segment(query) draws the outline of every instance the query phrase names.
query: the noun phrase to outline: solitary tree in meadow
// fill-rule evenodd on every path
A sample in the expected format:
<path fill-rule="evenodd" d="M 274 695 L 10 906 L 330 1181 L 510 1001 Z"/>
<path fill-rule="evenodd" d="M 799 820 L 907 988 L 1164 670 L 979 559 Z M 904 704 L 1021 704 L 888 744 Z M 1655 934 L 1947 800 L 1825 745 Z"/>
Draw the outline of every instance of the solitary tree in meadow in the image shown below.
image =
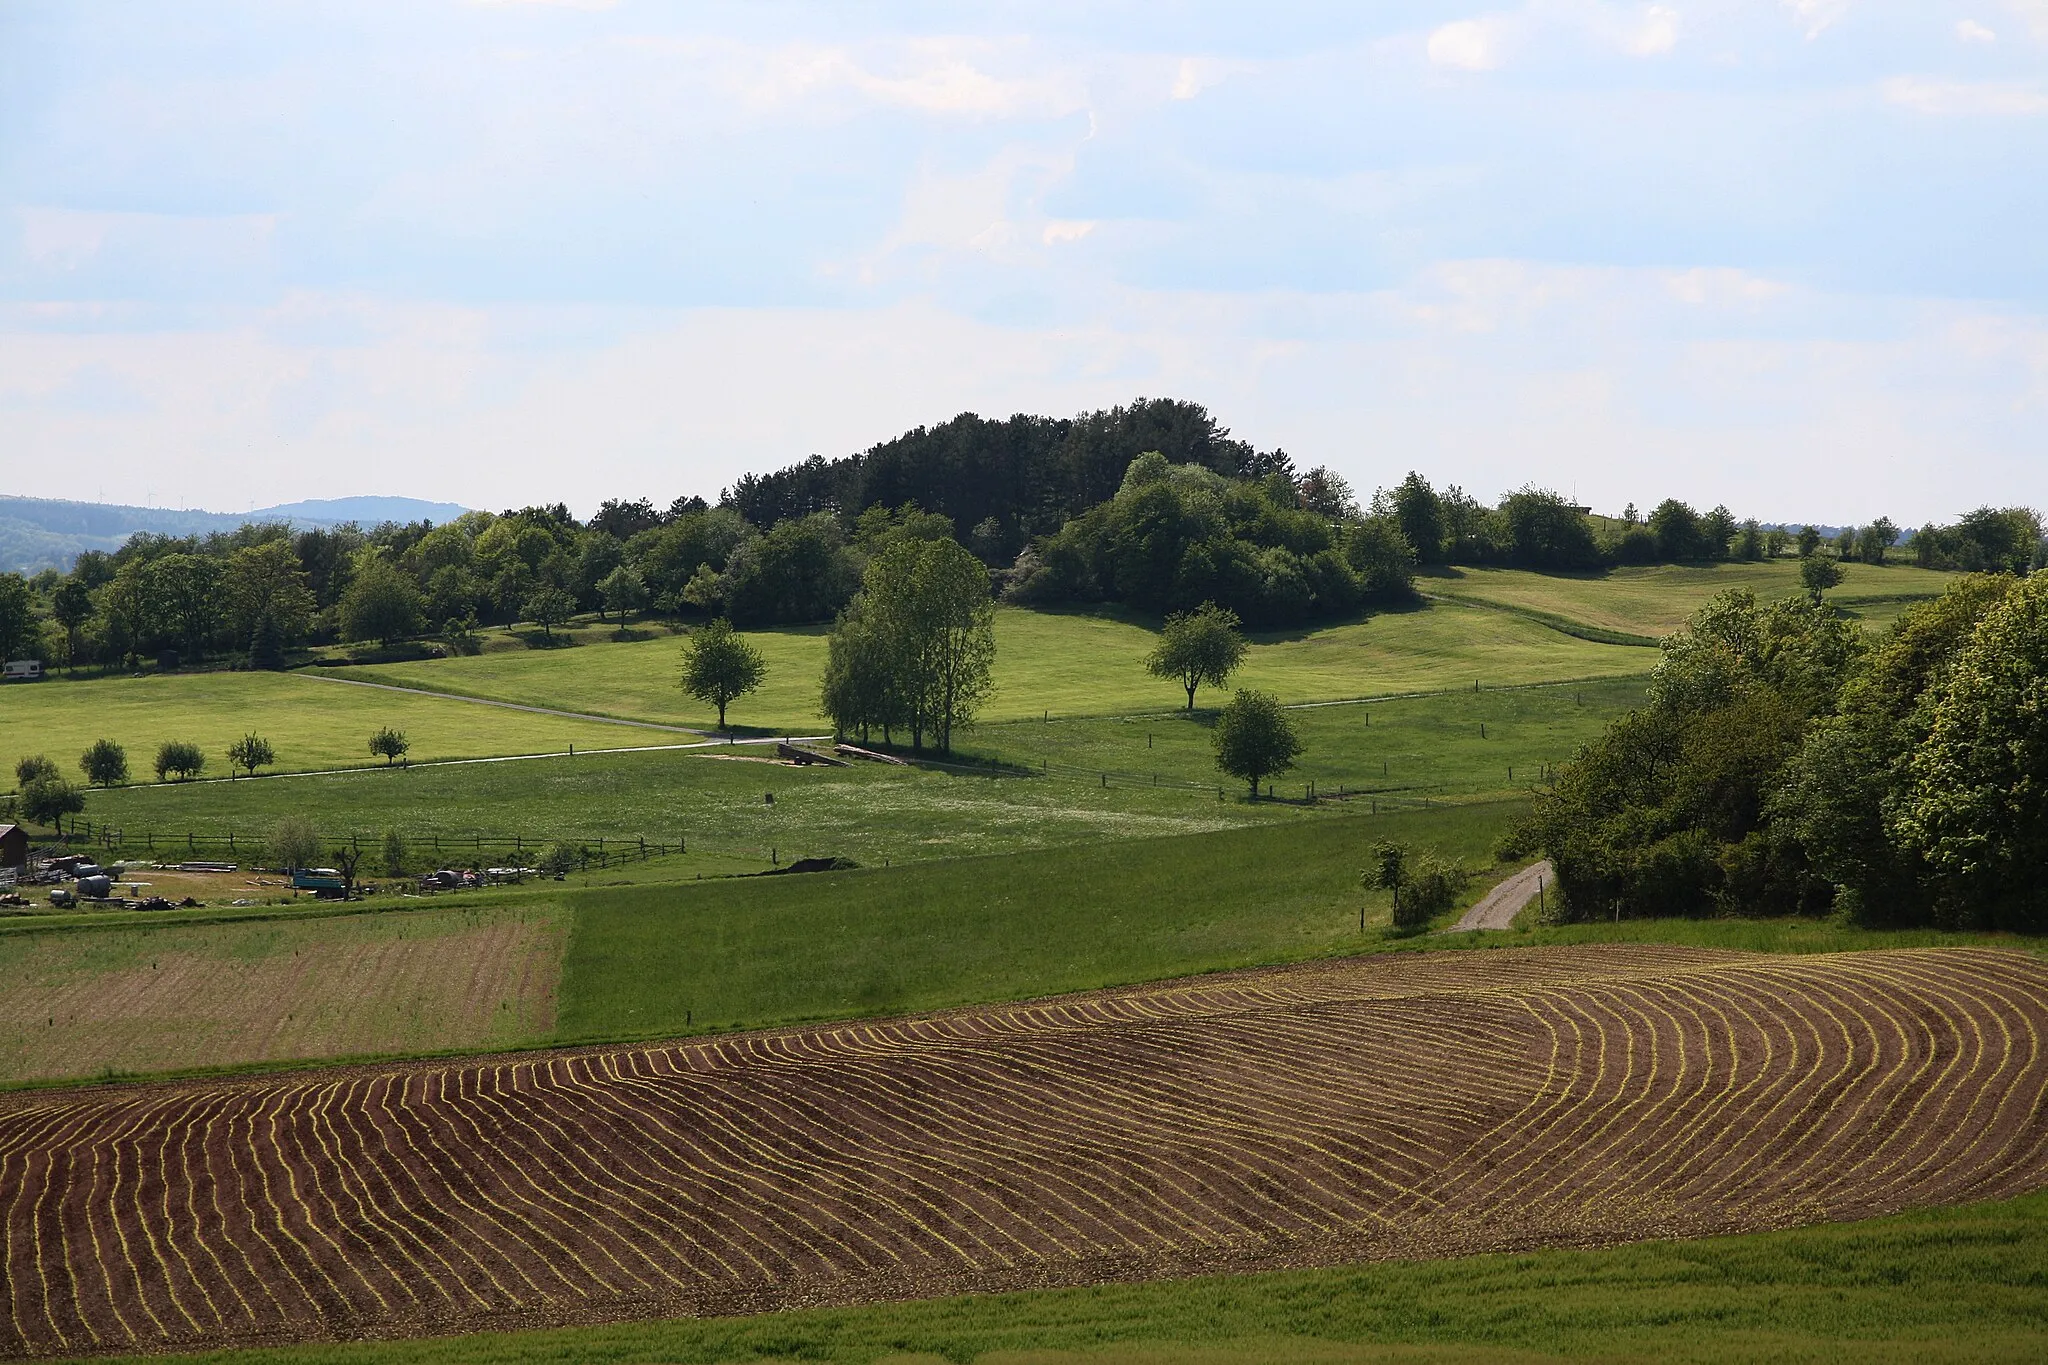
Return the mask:
<path fill-rule="evenodd" d="M 1167 616 L 1158 646 L 1145 661 L 1149 672 L 1155 676 L 1174 679 L 1185 688 L 1188 712 L 1193 712 L 1197 688 L 1204 683 L 1221 688 L 1230 674 L 1241 662 L 1246 650 L 1236 613 L 1208 601 L 1194 611 Z"/>
<path fill-rule="evenodd" d="M 388 766 L 409 751 L 409 741 L 404 732 L 387 726 L 382 728 L 369 740 L 369 748 L 372 753 L 383 757 Z"/>
<path fill-rule="evenodd" d="M 1220 714 L 1212 737 L 1219 770 L 1248 782 L 1252 797 L 1256 800 L 1262 780 L 1290 769 L 1304 747 L 1275 695 L 1248 689 L 1239 689 Z"/>
<path fill-rule="evenodd" d="M 124 747 L 111 739 L 101 739 L 94 742 L 83 754 L 80 761 L 81 769 L 89 782 L 102 787 L 110 787 L 128 781 L 129 768 Z"/>
<path fill-rule="evenodd" d="M 720 617 L 692 634 L 684 645 L 683 689 L 694 698 L 717 707 L 719 728 L 726 728 L 726 708 L 734 700 L 757 689 L 765 675 L 765 663 L 760 654 L 733 627 L 730 621 Z"/>
<path fill-rule="evenodd" d="M 253 733 L 249 733 L 229 746 L 227 753 L 231 766 L 231 773 L 240 770 L 252 776 L 257 767 L 273 764 L 276 760 L 274 749 L 267 740 Z"/>
<path fill-rule="evenodd" d="M 1838 560 L 1815 554 L 1803 556 L 1800 566 L 1801 581 L 1815 604 L 1819 604 L 1825 591 L 1836 586 L 1843 580 L 1846 571 Z"/>
<path fill-rule="evenodd" d="M 160 745 L 153 767 L 160 782 L 174 775 L 180 780 L 190 779 L 203 770 L 205 762 L 204 753 L 197 744 L 189 741 L 167 741 Z"/>

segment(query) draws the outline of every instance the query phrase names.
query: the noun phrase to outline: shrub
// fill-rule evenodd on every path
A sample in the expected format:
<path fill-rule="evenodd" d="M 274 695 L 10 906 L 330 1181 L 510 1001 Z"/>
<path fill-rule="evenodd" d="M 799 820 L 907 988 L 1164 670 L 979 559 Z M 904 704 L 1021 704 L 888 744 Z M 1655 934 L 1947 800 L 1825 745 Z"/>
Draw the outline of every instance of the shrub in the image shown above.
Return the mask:
<path fill-rule="evenodd" d="M 268 849 L 271 859 L 287 871 L 300 870 L 313 865 L 318 857 L 319 839 L 310 821 L 302 816 L 289 815 L 281 818 L 273 828 L 268 841 Z"/>
<path fill-rule="evenodd" d="M 382 835 L 382 862 L 385 876 L 403 876 L 407 869 L 407 847 L 399 831 L 394 828 L 387 828 Z"/>
<path fill-rule="evenodd" d="M 180 781 L 189 779 L 203 770 L 206 758 L 197 744 L 187 741 L 166 741 L 159 747 L 154 764 L 154 769 L 159 780 L 166 780 L 174 773 Z"/>
<path fill-rule="evenodd" d="M 1459 861 L 1447 859 L 1431 850 L 1415 854 L 1404 845 L 1390 841 L 1378 841 L 1370 849 L 1370 863 L 1360 877 L 1365 886 L 1393 893 L 1393 925 L 1398 929 L 1417 929 L 1455 905 L 1471 874 Z"/>
<path fill-rule="evenodd" d="M 582 860 L 582 850 L 570 844 L 558 842 L 541 855 L 535 864 L 539 871 L 559 876 L 575 869 Z"/>
<path fill-rule="evenodd" d="M 1401 913 L 1394 918 L 1397 927 L 1416 927 L 1453 908 L 1457 903 L 1471 875 L 1461 862 L 1443 857 L 1432 851 L 1425 851 L 1414 859 L 1408 873 L 1409 879 L 1401 899 Z"/>

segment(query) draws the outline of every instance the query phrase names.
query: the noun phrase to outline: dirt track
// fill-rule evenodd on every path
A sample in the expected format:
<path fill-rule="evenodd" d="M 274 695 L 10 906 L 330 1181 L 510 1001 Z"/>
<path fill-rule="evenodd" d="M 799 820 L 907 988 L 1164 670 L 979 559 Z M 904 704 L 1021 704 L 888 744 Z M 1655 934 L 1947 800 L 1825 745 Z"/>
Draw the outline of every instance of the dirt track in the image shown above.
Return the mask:
<path fill-rule="evenodd" d="M 14 1096 L 0 1103 L 0 1352 L 53 1353 L 418 1332 L 766 1308 L 1334 1261 L 1742 1230 L 2004 1195 L 2048 1184 L 2048 966 L 2018 953 L 1931 950 L 1794 958 L 1613 945 L 1384 958 L 1229 976 L 912 1020 L 815 1028 L 694 1043 L 195 1084 Z"/>
<path fill-rule="evenodd" d="M 1541 887 L 1555 884 L 1554 869 L 1548 860 L 1542 860 L 1508 877 L 1496 885 L 1447 932 L 1469 932 L 1483 930 L 1504 930 L 1510 928 L 1516 915 L 1538 898 Z"/>

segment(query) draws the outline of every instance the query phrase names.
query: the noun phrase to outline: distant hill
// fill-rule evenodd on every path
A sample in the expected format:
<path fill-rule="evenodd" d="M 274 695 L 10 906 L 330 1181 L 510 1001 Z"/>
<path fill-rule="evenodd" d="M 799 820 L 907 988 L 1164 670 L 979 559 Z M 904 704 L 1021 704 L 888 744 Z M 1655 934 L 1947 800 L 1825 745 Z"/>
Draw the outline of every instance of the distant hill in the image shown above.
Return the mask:
<path fill-rule="evenodd" d="M 367 528 L 384 522 L 408 523 L 426 520 L 441 524 L 462 516 L 468 509 L 456 504 L 429 502 L 403 497 L 362 496 L 349 498 L 309 500 L 263 508 L 244 515 L 241 520 L 289 520 L 295 523 L 332 525 L 353 521 Z"/>
<path fill-rule="evenodd" d="M 48 567 L 68 570 L 79 554 L 87 550 L 113 551 L 138 531 L 181 536 L 232 530 L 247 522 L 286 521 L 301 527 L 331 526 L 354 520 L 366 526 L 385 521 L 451 521 L 467 510 L 457 505 L 396 497 L 358 497 L 283 504 L 242 513 L 220 513 L 196 509 L 168 509 L 0 495 L 0 572 L 34 573 Z"/>

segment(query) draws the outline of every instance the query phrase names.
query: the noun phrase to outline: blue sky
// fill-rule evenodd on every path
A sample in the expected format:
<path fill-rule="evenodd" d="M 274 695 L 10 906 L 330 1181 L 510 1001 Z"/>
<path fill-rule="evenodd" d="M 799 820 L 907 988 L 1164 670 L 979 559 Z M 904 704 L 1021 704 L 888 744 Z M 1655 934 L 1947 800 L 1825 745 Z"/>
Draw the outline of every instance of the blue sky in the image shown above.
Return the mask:
<path fill-rule="evenodd" d="M 1201 400 L 1242 437 L 1338 468 L 1366 491 L 1414 467 L 1485 497 L 1534 481 L 1611 510 L 1674 495 L 1776 519 L 1944 519 L 1981 502 L 2048 504 L 2048 0 L 1705 0 L 1335 5 L 412 3 L 0 3 L 0 463 L 7 492 L 234 509 L 306 497 L 392 492 L 486 506 L 715 492 L 742 471 L 851 450 L 959 411 L 1069 413 L 1149 394 Z"/>

